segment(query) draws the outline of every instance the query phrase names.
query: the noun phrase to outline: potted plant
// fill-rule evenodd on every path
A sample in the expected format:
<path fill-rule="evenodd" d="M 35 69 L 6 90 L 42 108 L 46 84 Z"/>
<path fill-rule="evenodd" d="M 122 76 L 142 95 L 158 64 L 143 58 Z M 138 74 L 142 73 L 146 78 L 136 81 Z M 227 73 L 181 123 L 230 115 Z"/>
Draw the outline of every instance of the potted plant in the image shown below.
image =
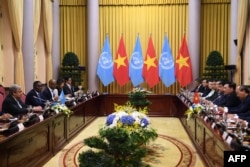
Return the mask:
<path fill-rule="evenodd" d="M 81 85 L 81 83 L 83 80 L 81 75 L 83 70 L 85 70 L 86 69 L 81 66 L 79 66 L 79 60 L 77 55 L 73 52 L 67 52 L 64 56 L 62 62 L 61 73 L 60 71 L 61 76 L 66 77 L 64 76 L 69 76 L 71 77 L 73 81 L 73 85 L 76 86 Z M 76 84 L 77 83 L 79 84 Z"/>
<path fill-rule="evenodd" d="M 203 77 L 207 79 L 213 79 L 224 80 L 228 80 L 228 74 L 226 70 L 225 69 L 223 58 L 221 55 L 221 53 L 217 51 L 211 51 L 207 58 L 206 63 L 205 72 L 203 73 Z"/>

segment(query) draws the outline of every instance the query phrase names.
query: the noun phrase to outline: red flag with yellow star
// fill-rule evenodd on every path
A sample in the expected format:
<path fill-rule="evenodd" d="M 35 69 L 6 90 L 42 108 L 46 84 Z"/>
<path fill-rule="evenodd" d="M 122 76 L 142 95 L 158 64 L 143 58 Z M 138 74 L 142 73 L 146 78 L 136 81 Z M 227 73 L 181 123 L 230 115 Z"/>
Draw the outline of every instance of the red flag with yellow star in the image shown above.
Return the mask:
<path fill-rule="evenodd" d="M 144 61 L 143 72 L 143 76 L 146 82 L 148 83 L 149 87 L 152 87 L 159 83 L 159 79 L 158 62 L 155 51 L 151 35 L 148 42 L 148 47 L 146 52 L 146 56 Z"/>
<path fill-rule="evenodd" d="M 175 66 L 175 75 L 177 80 L 180 84 L 182 87 L 186 86 L 190 83 L 191 83 L 193 78 L 192 75 L 192 69 L 191 62 L 188 49 L 186 40 L 185 35 L 182 40 L 182 43 L 177 56 Z"/>
<path fill-rule="evenodd" d="M 123 35 L 120 40 L 118 49 L 114 63 L 114 76 L 119 85 L 122 86 L 128 82 L 129 81 L 128 62 L 125 46 L 123 38 Z"/>

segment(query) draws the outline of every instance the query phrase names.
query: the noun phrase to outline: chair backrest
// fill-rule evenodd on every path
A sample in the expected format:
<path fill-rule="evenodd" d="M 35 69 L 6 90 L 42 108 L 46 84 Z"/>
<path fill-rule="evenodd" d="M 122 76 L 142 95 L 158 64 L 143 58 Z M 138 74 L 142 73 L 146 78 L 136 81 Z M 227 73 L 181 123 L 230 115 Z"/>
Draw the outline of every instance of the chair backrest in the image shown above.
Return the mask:
<path fill-rule="evenodd" d="M 5 99 L 6 96 L 6 92 L 4 87 L 2 86 L 0 86 L 0 94 L 2 94 Z"/>
<path fill-rule="evenodd" d="M 4 100 L 4 96 L 0 93 L 0 113 L 2 110 L 2 104 Z"/>

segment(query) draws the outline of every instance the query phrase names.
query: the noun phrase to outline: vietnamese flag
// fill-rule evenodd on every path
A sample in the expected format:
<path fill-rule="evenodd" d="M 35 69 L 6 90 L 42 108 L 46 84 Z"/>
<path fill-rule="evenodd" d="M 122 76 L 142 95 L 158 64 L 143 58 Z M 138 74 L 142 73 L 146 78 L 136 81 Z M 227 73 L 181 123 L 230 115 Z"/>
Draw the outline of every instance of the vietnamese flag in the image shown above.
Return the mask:
<path fill-rule="evenodd" d="M 182 40 L 182 43 L 177 56 L 175 66 L 175 75 L 177 80 L 182 87 L 186 86 L 190 83 L 192 82 L 192 69 L 191 62 L 187 45 L 185 35 Z"/>
<path fill-rule="evenodd" d="M 129 76 L 128 61 L 125 47 L 123 37 L 123 35 L 120 40 L 118 49 L 114 63 L 114 76 L 119 85 L 122 86 L 128 82 L 129 80 Z"/>
<path fill-rule="evenodd" d="M 152 87 L 159 83 L 159 77 L 158 62 L 155 51 L 151 35 L 148 42 L 148 47 L 146 52 L 146 56 L 144 61 L 143 72 L 143 76 L 146 82 L 148 83 L 149 87 Z"/>

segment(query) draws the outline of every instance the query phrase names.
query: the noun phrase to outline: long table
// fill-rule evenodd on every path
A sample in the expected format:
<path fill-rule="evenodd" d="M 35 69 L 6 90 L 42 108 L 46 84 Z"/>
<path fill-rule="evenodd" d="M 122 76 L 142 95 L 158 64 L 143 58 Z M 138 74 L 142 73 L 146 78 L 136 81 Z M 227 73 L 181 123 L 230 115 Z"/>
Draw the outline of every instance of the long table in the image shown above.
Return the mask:
<path fill-rule="evenodd" d="M 74 112 L 69 118 L 61 113 L 48 118 L 29 127 L 21 131 L 8 136 L 0 135 L 0 166 L 16 167 L 17 166 L 28 167 L 41 166 L 51 158 L 81 131 L 98 116 L 106 116 L 114 111 L 114 103 L 121 105 L 126 103 L 128 100 L 128 95 L 114 94 L 106 94 L 97 96 L 80 103 L 70 109 L 74 111 Z M 200 120 L 196 119 L 188 122 L 184 117 L 184 113 L 188 107 L 180 99 L 180 98 L 174 95 L 159 95 L 151 94 L 146 97 L 153 103 L 149 107 L 149 116 L 154 116 L 179 117 L 194 143 L 198 151 L 205 160 L 206 163 L 210 166 L 216 166 L 221 163 L 214 162 L 208 154 L 208 149 L 207 144 L 215 144 L 215 146 L 211 146 L 212 150 L 214 147 L 218 152 L 220 162 L 223 151 L 228 149 L 220 139 L 214 138 L 215 132 Z"/>

